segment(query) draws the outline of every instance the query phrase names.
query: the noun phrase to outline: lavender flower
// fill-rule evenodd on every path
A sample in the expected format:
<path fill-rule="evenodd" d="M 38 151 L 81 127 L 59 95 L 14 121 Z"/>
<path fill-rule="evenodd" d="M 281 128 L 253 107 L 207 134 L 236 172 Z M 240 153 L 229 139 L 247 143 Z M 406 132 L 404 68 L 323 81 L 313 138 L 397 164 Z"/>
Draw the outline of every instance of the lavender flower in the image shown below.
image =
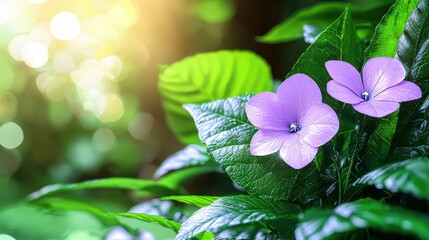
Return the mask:
<path fill-rule="evenodd" d="M 369 59 L 363 68 L 363 82 L 359 73 L 350 63 L 342 61 L 328 61 L 325 65 L 329 74 L 333 79 L 327 83 L 327 91 L 332 97 L 342 102 L 351 104 L 356 111 L 369 116 L 380 118 L 392 113 L 399 108 L 399 102 L 409 101 L 421 98 L 422 93 L 419 87 L 415 84 L 408 81 L 404 81 L 405 75 L 405 69 L 399 61 L 393 58 L 381 57 Z"/>
<path fill-rule="evenodd" d="M 307 165 L 313 160 L 317 153 L 319 147 L 328 142 L 337 132 L 339 128 L 339 122 L 335 111 L 327 105 L 322 103 L 322 96 L 319 88 L 315 82 L 309 77 L 303 74 L 295 74 L 283 82 L 278 89 L 277 94 L 269 92 L 263 92 L 256 95 L 249 100 L 246 106 L 246 111 L 249 121 L 259 129 L 252 138 L 250 145 L 250 151 L 252 155 L 258 156 L 271 154 L 280 150 L 280 157 L 290 166 L 296 169 L 300 169 Z"/>

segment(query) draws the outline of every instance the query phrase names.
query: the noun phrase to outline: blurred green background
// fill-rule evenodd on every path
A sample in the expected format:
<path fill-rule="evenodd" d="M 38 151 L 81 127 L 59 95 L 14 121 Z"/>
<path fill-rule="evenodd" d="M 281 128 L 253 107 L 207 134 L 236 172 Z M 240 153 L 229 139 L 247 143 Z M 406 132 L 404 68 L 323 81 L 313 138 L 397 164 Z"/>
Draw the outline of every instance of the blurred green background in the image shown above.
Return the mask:
<path fill-rule="evenodd" d="M 222 49 L 250 49 L 265 58 L 271 66 L 274 79 L 282 79 L 308 45 L 302 41 L 277 44 L 264 44 L 256 42 L 254 37 L 263 35 L 272 27 L 288 17 L 297 10 L 323 1 L 308 0 L 300 1 L 269 0 L 265 1 L 233 0 L 56 0 L 0 0 L 0 240 L 14 239 L 99 239 L 106 231 L 94 218 L 85 213 L 69 211 L 63 214 L 53 213 L 20 203 L 28 194 L 48 184 L 116 176 L 150 178 L 156 168 L 163 159 L 183 147 L 170 131 L 166 125 L 157 86 L 159 67 L 179 60 L 192 54 Z M 125 211 L 138 202 L 138 198 L 121 191 L 99 191 L 90 196 L 82 195 L 85 201 L 96 203 L 112 211 Z M 198 192 L 206 186 L 189 182 L 190 191 Z M 171 238 L 171 234 L 157 238 Z"/>

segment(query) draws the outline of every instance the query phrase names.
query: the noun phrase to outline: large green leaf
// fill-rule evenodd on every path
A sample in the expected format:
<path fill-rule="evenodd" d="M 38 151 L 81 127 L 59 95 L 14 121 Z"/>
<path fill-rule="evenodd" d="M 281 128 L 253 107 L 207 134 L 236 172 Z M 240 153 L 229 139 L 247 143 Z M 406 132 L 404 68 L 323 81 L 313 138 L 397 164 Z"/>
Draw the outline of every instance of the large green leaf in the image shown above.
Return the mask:
<path fill-rule="evenodd" d="M 177 233 L 181 225 L 180 223 L 170 220 L 164 218 L 160 216 L 147 214 L 143 213 L 136 213 L 128 212 L 126 213 L 119 213 L 114 215 L 116 216 L 120 216 L 124 217 L 133 218 L 144 222 L 155 223 L 156 223 L 164 227 L 171 229 Z"/>
<path fill-rule="evenodd" d="M 397 56 L 403 63 L 407 71 L 407 79 L 414 82 L 419 85 L 424 95 L 421 100 L 405 103 L 401 105 L 398 129 L 399 133 L 394 141 L 395 149 L 394 153 L 391 157 L 395 160 L 400 160 L 420 156 L 428 156 L 429 146 L 428 142 L 429 126 L 428 128 L 429 114 L 428 108 L 429 104 L 429 100 L 428 96 L 429 92 L 429 59 L 429 0 L 421 0 L 407 22 L 404 33 L 399 40 Z"/>
<path fill-rule="evenodd" d="M 183 195 L 181 196 L 170 196 L 161 198 L 161 200 L 172 200 L 188 204 L 194 205 L 198 207 L 203 207 L 207 206 L 211 204 L 216 200 L 220 198 L 221 197 L 215 196 L 209 196 L 189 195 Z"/>
<path fill-rule="evenodd" d="M 342 15 L 320 35 L 317 39 L 300 57 L 288 75 L 288 77 L 297 73 L 303 73 L 311 77 L 317 83 L 321 90 L 324 102 L 334 108 L 337 112 L 340 115 L 344 105 L 330 96 L 327 92 L 326 87 L 327 83 L 331 78 L 324 67 L 327 60 L 339 60 L 346 61 L 359 68 L 362 62 L 363 48 L 356 35 L 355 29 L 352 21 L 349 8 L 346 8 Z"/>
<path fill-rule="evenodd" d="M 418 111 L 429 92 L 429 82 L 426 80 L 429 79 L 429 68 L 427 67 L 429 56 L 429 16 L 429 1 L 423 0 L 419 2 L 416 8 L 410 16 L 406 24 L 404 33 L 400 36 L 398 44 L 397 57 L 404 65 L 407 72 L 406 79 L 414 82 L 422 88 L 423 96 L 422 100 L 409 102 L 402 104 L 400 113 L 400 117 L 398 125 L 399 130 L 403 130 L 412 119 L 417 116 Z"/>
<path fill-rule="evenodd" d="M 398 41 L 403 33 L 408 18 L 418 1 L 416 0 L 398 0 L 389 10 L 389 11 L 383 18 L 379 25 L 377 25 L 374 36 L 371 40 L 369 47 L 365 50 L 365 57 L 367 61 L 371 58 L 383 56 L 390 57 L 394 57 L 398 50 L 398 54 L 403 50 L 400 48 L 398 49 Z M 369 138 L 365 154 L 365 159 L 371 169 L 383 164 L 389 152 L 396 129 L 398 120 L 398 113 L 395 113 L 381 119 L 380 122 L 375 130 Z"/>
<path fill-rule="evenodd" d="M 217 169 L 217 166 L 211 156 L 207 152 L 205 148 L 199 145 L 195 144 L 191 144 L 186 147 L 178 152 L 170 156 L 165 160 L 163 162 L 158 168 L 154 174 L 154 178 L 157 179 L 169 173 L 170 172 L 185 168 L 200 166 L 213 167 L 213 171 Z"/>
<path fill-rule="evenodd" d="M 270 201 L 267 199 L 259 197 L 243 195 L 238 195 L 236 196 L 230 196 L 219 199 L 209 206 L 201 209 L 196 212 L 186 221 L 182 225 L 177 236 L 176 240 L 188 239 L 198 234 L 206 231 L 213 232 L 215 235 L 230 227 L 235 226 L 252 223 L 261 222 L 269 223 L 270 221 L 283 220 L 283 225 L 294 225 L 297 219 L 297 215 L 301 210 L 295 205 L 281 201 Z"/>
<path fill-rule="evenodd" d="M 249 151 L 251 138 L 258 129 L 250 124 L 245 113 L 245 105 L 251 96 L 239 96 L 224 100 L 220 100 L 200 105 L 191 104 L 184 106 L 194 118 L 199 132 L 199 137 L 207 146 L 208 152 L 213 156 L 215 160 L 225 171 L 235 183 L 242 187 L 249 193 L 253 195 L 262 195 L 269 196 L 279 199 L 304 201 L 319 196 L 322 188 L 318 173 L 313 164 L 311 164 L 301 170 L 296 170 L 286 165 L 282 159 L 277 154 L 273 154 L 266 156 L 252 156 Z"/>
<path fill-rule="evenodd" d="M 276 43 L 292 41 L 303 37 L 307 38 L 306 34 L 309 29 L 305 26 L 315 29 L 325 29 L 340 16 L 343 11 L 347 7 L 347 3 L 337 2 L 323 2 L 316 5 L 298 11 L 288 18 L 274 27 L 265 35 L 257 38 L 258 41 L 265 43 Z M 356 23 L 366 27 L 371 27 L 379 21 L 382 16 L 387 10 L 388 7 L 394 0 L 387 0 L 385 1 L 371 1 L 372 4 L 365 4 L 361 6 L 352 6 L 353 15 L 356 16 Z"/>
<path fill-rule="evenodd" d="M 400 207 L 392 206 L 367 198 L 369 199 L 361 199 L 354 202 L 345 203 L 337 207 L 333 210 L 315 209 L 311 209 L 305 212 L 295 231 L 296 240 L 307 239 L 325 239 L 340 233 L 345 233 L 360 229 L 370 228 L 385 232 L 399 233 L 405 235 L 409 235 L 418 237 L 422 239 L 429 239 L 429 216 L 420 213 L 407 210 Z"/>
<path fill-rule="evenodd" d="M 394 192 L 401 192 L 410 194 L 418 198 L 429 200 L 429 159 L 427 158 L 417 158 L 387 165 L 372 171 L 359 178 L 354 184 L 357 185 L 373 185 L 378 188 L 382 188 Z"/>
<path fill-rule="evenodd" d="M 369 46 L 365 51 L 365 58 L 368 59 L 375 57 L 382 56 L 394 56 L 396 50 L 398 45 L 398 40 L 403 32 L 407 21 L 408 17 L 411 13 L 417 4 L 419 0 L 397 0 L 395 4 L 391 7 L 386 15 L 382 18 L 381 22 L 377 26 L 373 37 Z"/>
<path fill-rule="evenodd" d="M 41 198 L 51 194 L 65 192 L 87 189 L 93 189 L 112 188 L 121 189 L 138 190 L 142 190 L 149 191 L 156 194 L 165 195 L 172 195 L 177 192 L 169 187 L 165 184 L 159 183 L 154 181 L 138 179 L 130 178 L 107 178 L 105 179 L 99 179 L 87 181 L 79 183 L 61 184 L 55 184 L 46 186 L 39 190 L 33 193 L 29 196 L 30 200 Z"/>
<path fill-rule="evenodd" d="M 224 98 L 250 93 L 255 93 L 272 90 L 272 78 L 269 65 L 259 56 L 254 53 L 247 51 L 218 51 L 216 52 L 204 53 L 186 58 L 163 69 L 160 75 L 159 88 L 162 98 L 168 124 L 179 139 L 185 144 L 200 143 L 197 135 L 197 131 L 190 116 L 182 107 L 183 104 L 192 103 L 201 103 Z"/>

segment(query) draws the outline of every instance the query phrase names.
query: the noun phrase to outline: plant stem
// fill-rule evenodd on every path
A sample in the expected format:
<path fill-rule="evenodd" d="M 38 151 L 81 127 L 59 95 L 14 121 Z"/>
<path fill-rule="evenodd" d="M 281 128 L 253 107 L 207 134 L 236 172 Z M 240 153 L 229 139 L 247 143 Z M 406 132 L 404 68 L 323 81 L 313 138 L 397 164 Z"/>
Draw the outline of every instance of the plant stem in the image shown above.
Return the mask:
<path fill-rule="evenodd" d="M 336 161 L 334 161 L 335 166 L 336 168 L 337 176 L 338 180 L 337 178 L 338 186 L 338 201 L 337 199 L 338 204 L 341 204 L 342 200 L 342 181 L 341 176 L 340 169 Z"/>
<path fill-rule="evenodd" d="M 355 147 L 354 147 L 351 158 L 349 167 L 347 173 L 344 185 L 343 194 L 343 199 L 345 199 L 347 197 L 345 196 L 349 189 L 349 183 L 351 174 L 355 161 L 357 154 L 359 150 L 359 143 L 360 143 L 363 131 L 364 130 L 362 130 L 366 120 L 367 119 L 365 115 L 364 115 L 359 125 L 358 134 L 356 141 Z"/>

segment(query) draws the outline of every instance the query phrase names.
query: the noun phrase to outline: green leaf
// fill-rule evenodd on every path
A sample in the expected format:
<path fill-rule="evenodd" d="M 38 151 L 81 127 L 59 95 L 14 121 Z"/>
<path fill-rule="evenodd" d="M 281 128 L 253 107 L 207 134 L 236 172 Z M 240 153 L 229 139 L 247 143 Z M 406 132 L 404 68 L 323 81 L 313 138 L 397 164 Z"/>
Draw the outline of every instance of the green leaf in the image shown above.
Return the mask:
<path fill-rule="evenodd" d="M 386 189 L 393 192 L 401 192 L 410 194 L 417 198 L 429 200 L 429 188 L 427 187 L 429 184 L 429 158 L 417 158 L 391 164 L 381 167 L 366 174 L 357 180 L 353 185 L 373 185 L 381 189 Z"/>
<path fill-rule="evenodd" d="M 194 213 L 188 220 L 184 222 L 177 236 L 176 240 L 188 239 L 202 232 L 208 231 L 216 234 L 230 227 L 239 225 L 259 222 L 261 221 L 266 223 L 275 220 L 283 220 L 283 225 L 294 224 L 300 211 L 300 210 L 297 206 L 290 203 L 279 201 L 269 201 L 268 199 L 259 197 L 243 195 L 238 195 L 236 196 L 232 196 L 224 197 L 216 201 L 212 205 L 203 208 Z"/>
<path fill-rule="evenodd" d="M 264 226 L 264 224 L 260 223 L 254 223 L 250 224 L 238 225 L 230 227 L 218 233 L 217 233 L 215 237 L 220 240 L 223 239 L 266 239 L 271 231 L 270 231 L 268 227 Z"/>
<path fill-rule="evenodd" d="M 186 219 L 192 214 L 186 214 L 183 207 L 176 206 L 172 201 L 164 201 L 155 197 L 154 199 L 146 200 L 138 204 L 133 206 L 129 211 L 135 213 L 143 213 L 147 214 L 160 216 L 164 218 L 178 222 L 182 222 Z"/>
<path fill-rule="evenodd" d="M 365 161 L 369 169 L 373 169 L 385 163 L 385 161 L 389 153 L 393 138 L 394 137 L 398 119 L 398 112 L 394 113 L 381 119 L 373 133 L 369 136 L 367 144 L 365 149 L 364 156 Z"/>
<path fill-rule="evenodd" d="M 174 196 L 162 197 L 161 200 L 172 200 L 188 204 L 194 205 L 198 207 L 205 207 L 211 204 L 216 200 L 220 198 L 221 197 L 215 196 L 207 196 L 189 195 L 183 195 L 179 196 Z"/>
<path fill-rule="evenodd" d="M 197 131 L 190 116 L 182 107 L 183 104 L 192 103 L 201 103 L 248 93 L 255 93 L 272 90 L 272 78 L 269 66 L 264 59 L 254 53 L 247 51 L 216 51 L 218 52 L 203 53 L 188 57 L 165 68 L 159 76 L 160 80 L 158 86 L 163 99 L 163 103 L 166 114 L 167 121 L 170 127 L 179 139 L 185 144 L 200 143 L 197 135 Z"/>
<path fill-rule="evenodd" d="M 317 39 L 300 57 L 287 77 L 297 73 L 303 73 L 311 77 L 317 83 L 321 90 L 324 102 L 334 108 L 340 116 L 344 105 L 330 96 L 327 92 L 326 88 L 327 82 L 331 80 L 331 78 L 324 67 L 327 60 L 340 60 L 349 62 L 356 67 L 360 67 L 362 60 L 363 48 L 356 34 L 350 14 L 350 9 L 346 8 L 342 15 L 331 25 L 324 31 L 320 35 Z"/>
<path fill-rule="evenodd" d="M 135 213 L 129 212 L 127 213 L 121 213 L 115 214 L 115 216 L 119 216 L 131 218 L 150 223 L 156 223 L 160 225 L 161 226 L 171 229 L 176 232 L 180 229 L 181 225 L 180 223 L 170 220 L 164 218 L 156 215 L 152 215 L 143 213 Z"/>
<path fill-rule="evenodd" d="M 425 100 L 418 115 L 417 116 L 398 137 L 395 142 L 395 148 L 391 156 L 393 160 L 401 160 L 411 158 L 420 157 L 424 157 L 429 156 L 429 96 Z"/>
<path fill-rule="evenodd" d="M 389 232 L 415 236 L 424 239 L 428 239 L 429 235 L 429 216 L 420 213 L 407 210 L 400 207 L 392 206 L 368 198 L 358 200 L 353 202 L 345 203 L 337 207 L 333 210 L 315 209 L 311 209 L 305 212 L 295 231 L 296 240 L 307 239 L 324 239 L 340 233 L 344 233 L 360 229 L 372 228 L 384 232 Z"/>
<path fill-rule="evenodd" d="M 395 4 L 391 7 L 386 15 L 382 18 L 381 22 L 377 26 L 369 47 L 365 51 L 365 59 L 368 59 L 380 56 L 389 56 L 393 57 L 397 48 L 398 44 L 398 40 L 404 30 L 405 24 L 409 16 L 417 4 L 419 0 L 397 0 Z"/>
<path fill-rule="evenodd" d="M 429 147 L 428 140 L 429 129 L 428 125 L 429 117 L 429 112 L 428 108 L 429 104 L 429 81 L 428 83 L 429 75 L 428 61 L 429 57 L 429 11 L 428 13 L 429 3 L 427 0 L 421 0 L 407 22 L 404 33 L 399 40 L 397 56 L 403 63 L 407 71 L 407 75 L 406 79 L 414 82 L 421 88 L 423 95 L 422 99 L 401 104 L 398 132 L 397 136 L 394 141 L 395 148 L 394 153 L 390 156 L 394 160 L 401 160 L 414 157 L 423 156 L 429 156 Z"/>
<path fill-rule="evenodd" d="M 293 201 L 304 201 L 318 197 L 323 190 L 322 185 L 318 173 L 313 164 L 311 164 L 300 170 L 296 170 L 286 165 L 282 159 L 276 154 L 265 156 L 252 156 L 250 153 L 250 142 L 257 129 L 249 123 L 245 111 L 245 105 L 251 96 L 246 95 L 212 102 L 200 105 L 191 104 L 184 106 L 194 118 L 199 132 L 199 137 L 207 146 L 208 151 L 236 184 L 242 187 L 249 193 L 253 195 L 261 195 L 270 196 L 277 199 L 281 199 Z"/>
<path fill-rule="evenodd" d="M 429 41 L 429 10 L 428 12 L 429 4 L 428 0 L 421 0 L 409 18 L 405 26 L 405 30 L 399 40 L 398 44 L 397 57 L 403 64 L 407 72 L 406 79 L 416 83 L 421 88 L 423 95 L 422 99 L 416 101 L 408 102 L 401 104 L 400 117 L 399 116 L 398 130 L 403 131 L 410 121 L 415 118 L 424 100 L 428 96 L 429 90 L 429 83 L 427 80 L 429 77 L 429 71 L 427 65 L 429 54 L 429 49 L 428 45 Z"/>
<path fill-rule="evenodd" d="M 370 43 L 369 47 L 365 50 L 366 59 L 383 56 L 394 57 L 397 50 L 399 55 L 402 50 L 401 48 L 398 49 L 398 40 L 403 32 L 408 18 L 418 1 L 416 0 L 398 0 L 389 10 L 389 11 L 383 18 L 380 24 L 376 28 L 375 33 Z M 386 117 L 382 118 L 373 134 L 369 137 L 365 155 L 366 162 L 370 163 L 370 170 L 383 164 L 389 152 L 396 129 L 398 120 L 398 114 L 397 112 Z"/>
<path fill-rule="evenodd" d="M 342 11 L 346 8 L 347 4 L 343 3 L 335 2 L 329 2 L 327 3 L 323 3 L 307 8 L 298 11 L 287 19 L 274 27 L 265 35 L 257 38 L 258 42 L 269 43 L 276 43 L 285 42 L 298 39 L 303 37 L 303 27 L 305 24 L 310 25 L 317 26 L 320 28 L 324 29 L 328 26 L 334 21 L 336 17 L 340 16 Z"/>
<path fill-rule="evenodd" d="M 306 36 L 305 35 L 306 30 L 304 25 L 310 25 L 318 29 L 325 29 L 338 17 L 339 17 L 347 6 L 347 3 L 335 2 L 323 2 L 316 5 L 298 11 L 288 18 L 271 29 L 268 33 L 263 36 L 257 37 L 257 41 L 265 43 L 277 43 L 286 42 L 299 39 Z M 381 2 L 371 1 L 372 4 L 367 4 L 360 6 L 352 6 L 353 15 L 357 16 L 356 23 L 370 27 L 377 22 L 378 22 L 382 15 L 386 12 L 388 7 L 394 0 L 390 0 L 388 1 L 379 1 Z"/>
<path fill-rule="evenodd" d="M 167 186 L 167 185 L 152 181 L 148 180 L 144 180 L 131 178 L 107 178 L 105 179 L 99 179 L 87 181 L 79 183 L 61 184 L 55 184 L 46 186 L 41 189 L 37 191 L 32 193 L 29 197 L 30 200 L 41 198 L 55 193 L 59 193 L 79 190 L 90 189 L 96 189 L 115 188 L 120 189 L 139 190 L 143 190 L 150 191 L 153 193 L 163 195 L 171 195 L 177 192 Z"/>
<path fill-rule="evenodd" d="M 213 159 L 207 152 L 206 148 L 196 144 L 191 144 L 186 147 L 178 152 L 168 157 L 159 167 L 154 174 L 154 178 L 157 179 L 169 173 L 170 172 L 185 168 L 193 167 L 198 166 L 202 166 L 213 167 L 213 172 L 218 168 Z"/>
<path fill-rule="evenodd" d="M 157 181 L 158 183 L 168 187 L 168 188 L 182 190 L 181 184 L 185 181 L 193 178 L 193 177 L 201 175 L 206 173 L 210 173 L 218 169 L 218 167 L 210 166 L 196 166 L 194 167 L 184 168 L 170 173 L 162 177 Z"/>
<path fill-rule="evenodd" d="M 120 225 L 129 229 L 129 227 L 122 224 L 120 222 L 116 217 L 109 212 L 103 210 L 95 206 L 85 202 L 61 198 L 45 198 L 30 202 L 31 204 L 35 204 L 43 207 L 51 211 L 77 210 L 86 212 L 96 217 L 102 223 L 106 226 L 112 227 L 113 226 Z"/>

